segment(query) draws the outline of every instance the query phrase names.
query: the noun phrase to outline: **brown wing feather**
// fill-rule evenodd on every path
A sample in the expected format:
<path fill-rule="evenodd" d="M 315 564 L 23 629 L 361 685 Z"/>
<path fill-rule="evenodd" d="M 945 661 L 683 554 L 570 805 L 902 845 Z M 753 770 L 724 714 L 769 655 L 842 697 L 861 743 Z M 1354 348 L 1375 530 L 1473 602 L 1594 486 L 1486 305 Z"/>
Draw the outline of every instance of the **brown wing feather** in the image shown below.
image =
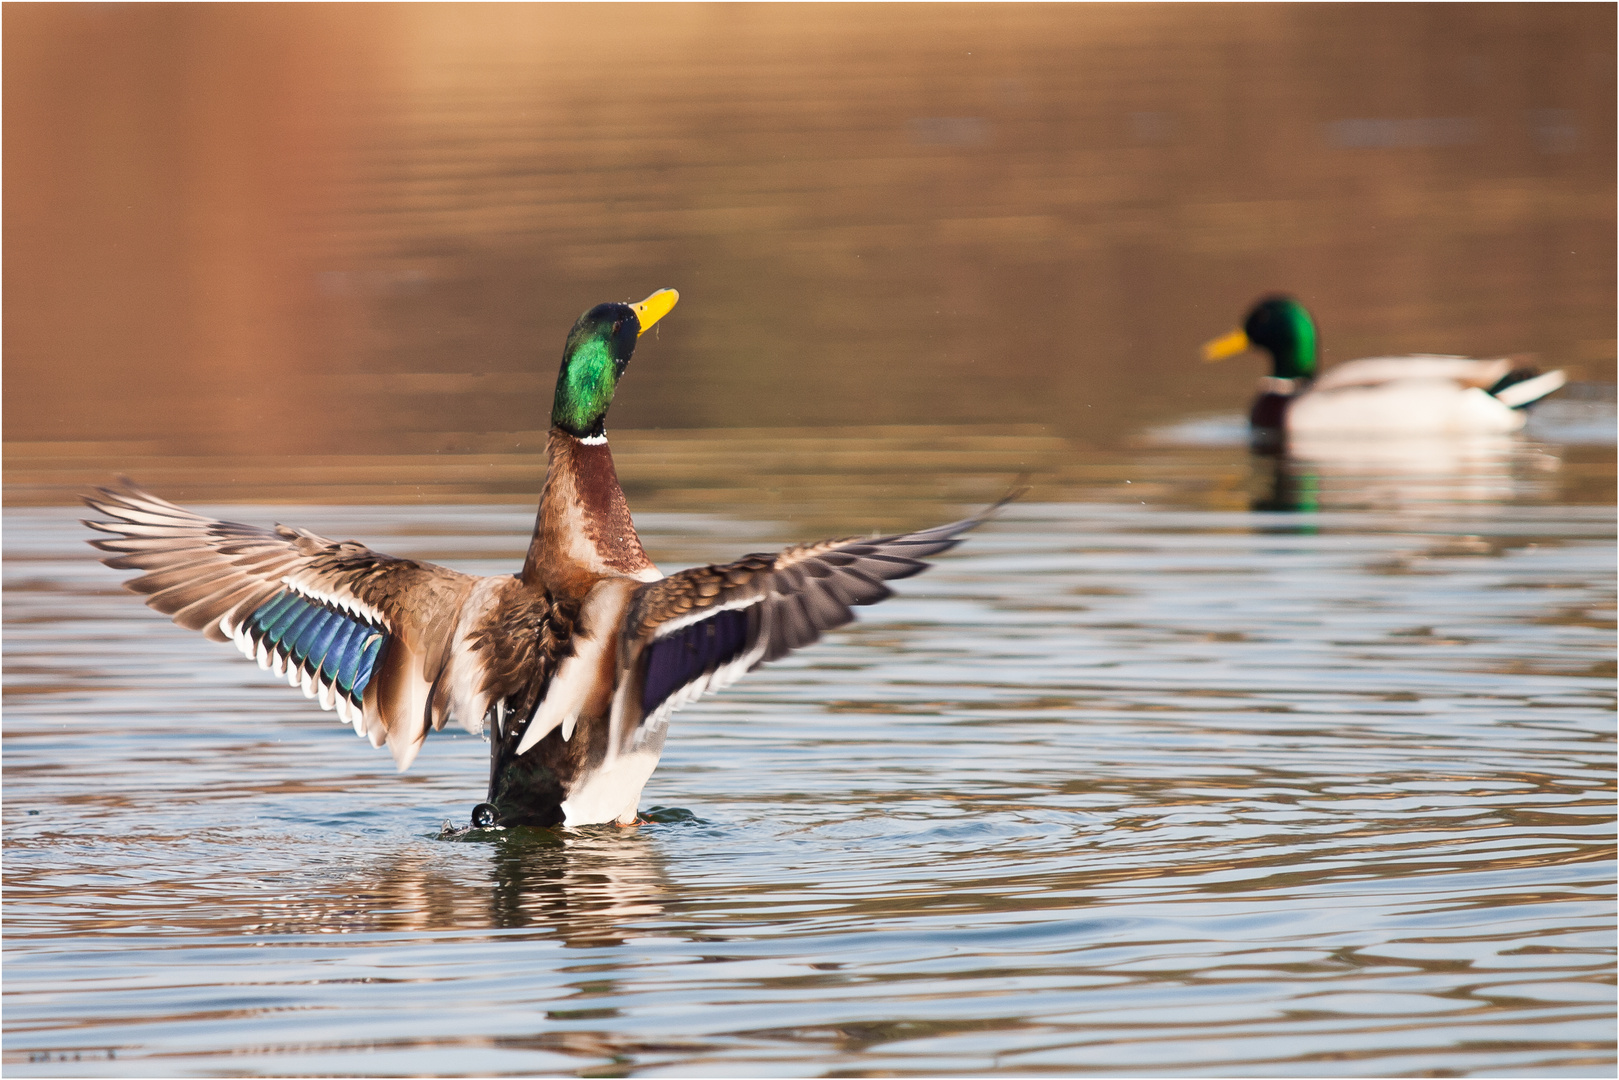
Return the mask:
<path fill-rule="evenodd" d="M 430 726 L 442 726 L 449 701 L 432 692 L 448 661 L 460 608 L 476 579 L 434 564 L 380 554 L 355 541 L 336 542 L 303 529 L 279 525 L 269 529 L 205 517 L 151 495 L 124 480 L 119 488 L 104 488 L 83 501 L 112 520 L 84 522 L 109 537 L 89 542 L 112 555 L 102 561 L 115 568 L 147 571 L 124 583 L 131 591 L 148 595 L 147 603 L 186 628 L 201 631 L 212 640 L 235 640 L 249 652 L 254 646 L 243 625 L 255 611 L 291 590 L 319 605 L 381 629 L 388 639 L 365 691 L 356 726 L 378 746 L 386 742 L 403 768 L 409 762 Z M 286 655 L 277 658 L 278 671 L 292 665 Z"/>
<path fill-rule="evenodd" d="M 497 613 L 471 634 L 467 644 L 480 655 L 483 673 L 482 691 L 490 702 L 501 702 L 504 710 L 525 718 L 539 704 L 561 658 L 568 652 L 579 613 L 578 602 L 559 602 L 546 592 L 523 589 L 514 585 Z M 516 725 L 506 725 L 501 734 L 508 732 Z"/>

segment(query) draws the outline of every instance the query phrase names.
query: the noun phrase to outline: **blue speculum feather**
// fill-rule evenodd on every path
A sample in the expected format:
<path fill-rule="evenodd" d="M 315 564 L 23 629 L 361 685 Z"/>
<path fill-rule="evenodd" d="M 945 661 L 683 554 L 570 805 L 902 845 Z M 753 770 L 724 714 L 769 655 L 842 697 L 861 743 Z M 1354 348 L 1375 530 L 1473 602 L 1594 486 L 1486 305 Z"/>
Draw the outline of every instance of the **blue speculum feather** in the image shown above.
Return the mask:
<path fill-rule="evenodd" d="M 290 610 L 298 601 L 297 595 L 288 590 L 262 605 L 252 613 L 249 619 L 250 623 L 261 631 L 265 631 L 284 613 Z"/>
<path fill-rule="evenodd" d="M 281 644 L 294 663 L 301 662 L 313 637 L 325 620 L 327 614 L 317 606 L 311 606 L 309 610 L 299 617 L 284 634 Z"/>
<path fill-rule="evenodd" d="M 289 590 L 277 598 L 260 607 L 251 617 L 251 621 L 258 627 L 264 637 L 275 640 L 273 636 L 283 623 L 297 616 L 303 609 L 301 598 Z"/>
<path fill-rule="evenodd" d="M 298 637 L 309 625 L 322 615 L 321 609 L 305 602 L 303 610 L 289 622 L 284 623 L 273 636 L 273 640 L 287 652 L 291 652 Z"/>
<path fill-rule="evenodd" d="M 345 663 L 351 664 L 358 657 L 361 635 L 370 631 L 368 625 L 352 620 L 344 620 L 320 657 L 320 669 L 325 678 L 336 683 L 340 688 L 344 687 L 342 676 Z"/>
<path fill-rule="evenodd" d="M 649 646 L 648 666 L 642 693 L 642 715 L 648 715 L 683 686 L 736 658 L 745 649 L 750 609 L 735 609 L 720 612 L 709 618 L 681 629 Z"/>
<path fill-rule="evenodd" d="M 330 609 L 316 628 L 303 636 L 295 650 L 298 661 L 312 674 L 321 670 L 321 662 L 328 648 L 332 648 L 332 638 L 349 623 L 345 618 Z"/>
<path fill-rule="evenodd" d="M 386 634 L 361 619 L 329 607 L 289 590 L 262 605 L 247 618 L 260 640 L 269 640 L 277 649 L 313 675 L 321 673 L 355 703 L 359 704 L 386 641 Z"/>
<path fill-rule="evenodd" d="M 348 637 L 334 657 L 337 685 L 346 692 L 354 693 L 353 687 L 359 675 L 362 660 L 367 642 L 375 631 L 370 626 L 362 626 Z"/>
<path fill-rule="evenodd" d="M 320 664 L 335 637 L 340 630 L 349 624 L 349 617 L 344 613 L 327 609 L 314 628 L 305 632 L 298 643 L 297 652 L 299 659 L 312 673 L 319 670 Z"/>
<path fill-rule="evenodd" d="M 355 677 L 350 693 L 353 700 L 358 701 L 362 698 L 386 641 L 386 637 L 380 632 L 375 632 L 368 639 L 360 655 Z"/>

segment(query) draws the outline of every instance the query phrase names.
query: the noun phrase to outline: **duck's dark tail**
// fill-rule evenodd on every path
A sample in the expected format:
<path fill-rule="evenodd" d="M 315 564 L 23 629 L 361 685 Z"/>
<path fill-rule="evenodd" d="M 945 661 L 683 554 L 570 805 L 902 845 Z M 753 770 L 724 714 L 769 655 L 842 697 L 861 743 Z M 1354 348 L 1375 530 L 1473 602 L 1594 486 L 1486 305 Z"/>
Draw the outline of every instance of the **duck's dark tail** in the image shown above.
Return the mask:
<path fill-rule="evenodd" d="M 1543 373 L 1531 367 L 1514 369 L 1497 381 L 1487 392 L 1512 408 L 1523 408 L 1554 392 L 1565 384 L 1566 376 L 1560 369 Z"/>

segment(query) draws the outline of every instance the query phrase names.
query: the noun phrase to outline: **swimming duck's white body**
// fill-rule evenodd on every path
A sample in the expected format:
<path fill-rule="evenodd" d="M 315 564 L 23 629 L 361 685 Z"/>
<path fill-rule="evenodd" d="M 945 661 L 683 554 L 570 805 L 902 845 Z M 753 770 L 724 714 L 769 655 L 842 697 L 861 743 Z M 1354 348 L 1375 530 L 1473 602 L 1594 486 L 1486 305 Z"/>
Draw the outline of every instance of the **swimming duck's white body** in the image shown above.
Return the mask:
<path fill-rule="evenodd" d="M 1249 418 L 1257 446 L 1276 447 L 1283 435 L 1407 437 L 1494 435 L 1516 431 L 1526 423 L 1522 408 L 1563 386 L 1566 377 L 1559 371 L 1543 373 L 1515 365 L 1512 358 L 1484 359 L 1432 354 L 1361 358 L 1320 371 L 1315 326 L 1307 310 L 1294 298 L 1279 294 L 1262 298 L 1248 314 L 1243 327 L 1204 344 L 1204 360 L 1217 361 L 1255 347 L 1271 354 L 1272 373 L 1262 379 Z"/>
<path fill-rule="evenodd" d="M 1488 390 L 1511 372 L 1513 363 L 1507 359 L 1483 359 L 1438 355 L 1360 358 L 1330 368 L 1305 389 L 1289 395 L 1284 424 L 1290 433 L 1314 435 L 1465 435 L 1509 433 L 1523 427 L 1526 417 L 1520 406 L 1553 392 L 1565 383 L 1563 372 L 1553 371 L 1513 384 L 1493 394 Z M 1268 377 L 1261 382 L 1261 394 L 1285 391 L 1278 383 L 1295 382 Z"/>

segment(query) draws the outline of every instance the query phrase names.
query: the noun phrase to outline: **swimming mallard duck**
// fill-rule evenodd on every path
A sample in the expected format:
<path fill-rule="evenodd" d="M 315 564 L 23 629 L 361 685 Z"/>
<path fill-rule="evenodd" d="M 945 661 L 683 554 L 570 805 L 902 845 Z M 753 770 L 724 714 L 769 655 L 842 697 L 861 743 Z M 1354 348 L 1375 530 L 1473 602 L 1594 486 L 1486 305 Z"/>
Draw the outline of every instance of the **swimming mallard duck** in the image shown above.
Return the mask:
<path fill-rule="evenodd" d="M 1523 408 L 1558 389 L 1566 381 L 1562 371 L 1541 373 L 1529 368 L 1515 368 L 1512 359 L 1475 359 L 1437 354 L 1355 359 L 1318 374 L 1316 328 L 1307 310 L 1293 297 L 1278 295 L 1262 298 L 1248 314 L 1244 326 L 1203 345 L 1204 360 L 1217 361 L 1257 346 L 1272 356 L 1272 375 L 1263 378 L 1249 417 L 1257 442 L 1280 438 L 1283 431 L 1299 434 L 1453 435 L 1505 433 L 1524 426 Z"/>
<path fill-rule="evenodd" d="M 409 766 L 429 732 L 454 719 L 474 734 L 490 730 L 491 768 L 487 802 L 474 810 L 474 824 L 553 826 L 636 821 L 641 791 L 656 767 L 673 711 L 853 619 L 852 606 L 876 603 L 891 594 L 884 582 L 916 574 L 988 514 L 908 535 L 822 541 L 663 576 L 648 558 L 636 534 L 604 431 L 604 418 L 640 335 L 674 307 L 679 294 L 663 289 L 638 304 L 603 303 L 582 315 L 568 334 L 554 400 L 548 465 L 533 536 L 520 574 L 480 578 L 280 524 L 268 529 L 200 516 L 124 483 L 84 500 L 112 520 L 85 523 L 115 538 L 91 540 L 111 567 L 147 571 L 124 584 L 180 625 L 237 647 L 346 720 L 375 746 L 388 745 L 401 772 Z"/>

